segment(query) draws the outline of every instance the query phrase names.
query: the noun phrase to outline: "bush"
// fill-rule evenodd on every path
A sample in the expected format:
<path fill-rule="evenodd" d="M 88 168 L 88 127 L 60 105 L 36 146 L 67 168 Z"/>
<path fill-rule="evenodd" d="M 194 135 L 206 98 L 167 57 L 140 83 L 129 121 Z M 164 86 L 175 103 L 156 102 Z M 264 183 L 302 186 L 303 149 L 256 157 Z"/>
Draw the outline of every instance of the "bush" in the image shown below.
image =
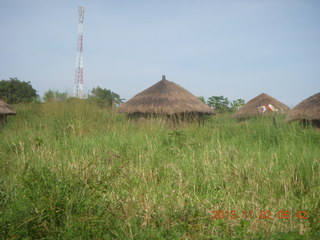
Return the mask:
<path fill-rule="evenodd" d="M 8 80 L 1 80 L 0 83 L 0 99 L 2 99 L 8 103 L 10 104 L 23 103 L 27 103 L 37 101 L 39 100 L 39 96 L 37 95 L 36 91 L 29 82 L 27 82 L 21 81 L 16 78 L 11 78 Z"/>

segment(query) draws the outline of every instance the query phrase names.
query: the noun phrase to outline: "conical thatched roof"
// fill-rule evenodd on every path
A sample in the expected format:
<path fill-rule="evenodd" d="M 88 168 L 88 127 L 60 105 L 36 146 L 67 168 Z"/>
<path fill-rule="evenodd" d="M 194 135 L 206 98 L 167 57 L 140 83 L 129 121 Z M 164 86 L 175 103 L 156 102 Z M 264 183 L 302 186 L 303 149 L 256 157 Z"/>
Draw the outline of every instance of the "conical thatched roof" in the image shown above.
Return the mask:
<path fill-rule="evenodd" d="M 12 110 L 12 109 L 8 104 L 3 101 L 0 100 L 0 115 L 15 115 L 16 113 L 16 112 Z"/>
<path fill-rule="evenodd" d="M 213 112 L 209 106 L 202 102 L 196 97 L 186 90 L 180 86 L 170 81 L 166 80 L 165 76 L 162 76 L 162 80 L 150 87 L 136 95 L 125 103 L 119 107 L 119 112 L 123 112 L 129 114 L 158 114 L 171 115 L 185 113 L 213 114 Z"/>
<path fill-rule="evenodd" d="M 272 97 L 264 93 L 262 93 L 249 101 L 238 110 L 236 112 L 234 116 L 235 117 L 240 119 L 242 118 L 246 118 L 263 114 L 269 113 L 269 110 L 264 113 L 260 113 L 258 107 L 264 106 L 270 104 L 277 109 L 279 113 L 284 113 L 290 110 L 289 107 Z"/>
<path fill-rule="evenodd" d="M 320 92 L 316 94 L 315 94 L 304 100 L 297 105 L 289 112 L 287 117 L 286 119 L 287 121 L 298 120 L 320 120 Z"/>

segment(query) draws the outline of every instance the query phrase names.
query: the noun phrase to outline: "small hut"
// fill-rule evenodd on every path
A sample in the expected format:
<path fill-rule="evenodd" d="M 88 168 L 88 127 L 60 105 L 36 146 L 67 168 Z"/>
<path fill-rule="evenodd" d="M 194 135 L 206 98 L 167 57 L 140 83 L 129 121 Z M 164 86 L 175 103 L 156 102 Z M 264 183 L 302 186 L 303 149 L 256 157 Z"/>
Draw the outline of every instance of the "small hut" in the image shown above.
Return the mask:
<path fill-rule="evenodd" d="M 126 113 L 129 117 L 136 116 L 158 116 L 158 115 L 181 118 L 198 117 L 202 118 L 205 115 L 209 115 L 214 113 L 211 108 L 189 92 L 177 84 L 173 82 L 166 80 L 165 76 L 163 75 L 161 80 L 155 84 L 143 91 L 139 93 L 125 103 L 120 106 L 118 110 L 120 112 Z"/>
<path fill-rule="evenodd" d="M 308 122 L 315 126 L 320 127 L 320 92 L 315 94 L 304 100 L 294 107 L 288 114 L 286 118 L 286 121 L 291 121 L 298 120 L 303 122 L 304 123 L 308 123 Z"/>
<path fill-rule="evenodd" d="M 249 101 L 238 110 L 236 112 L 234 115 L 235 118 L 240 119 L 245 119 L 251 117 L 262 115 L 264 115 L 277 112 L 278 113 L 285 113 L 289 111 L 289 107 L 272 97 L 264 93 L 262 93 Z"/>
<path fill-rule="evenodd" d="M 8 104 L 1 100 L 0 101 L 0 122 L 5 122 L 8 115 L 16 115 L 16 112 L 12 110 L 12 109 Z"/>

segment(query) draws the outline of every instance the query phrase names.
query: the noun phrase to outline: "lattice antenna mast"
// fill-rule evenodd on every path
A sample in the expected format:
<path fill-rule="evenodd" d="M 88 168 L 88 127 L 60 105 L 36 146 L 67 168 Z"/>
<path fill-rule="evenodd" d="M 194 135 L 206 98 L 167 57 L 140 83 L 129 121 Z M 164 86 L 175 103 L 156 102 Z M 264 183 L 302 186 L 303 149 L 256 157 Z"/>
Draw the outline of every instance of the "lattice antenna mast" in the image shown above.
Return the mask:
<path fill-rule="evenodd" d="M 79 16 L 78 27 L 78 37 L 77 50 L 76 67 L 75 72 L 74 91 L 74 97 L 83 98 L 85 97 L 84 92 L 83 81 L 84 83 L 83 74 L 83 31 L 84 11 L 84 6 L 79 6 L 81 7 L 78 7 Z"/>

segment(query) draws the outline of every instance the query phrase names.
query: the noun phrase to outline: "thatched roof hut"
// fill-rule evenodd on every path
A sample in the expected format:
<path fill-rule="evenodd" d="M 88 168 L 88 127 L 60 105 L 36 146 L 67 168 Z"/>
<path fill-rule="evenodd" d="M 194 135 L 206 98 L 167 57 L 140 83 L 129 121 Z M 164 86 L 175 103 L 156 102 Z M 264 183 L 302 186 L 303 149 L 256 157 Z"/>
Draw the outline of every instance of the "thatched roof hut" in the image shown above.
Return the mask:
<path fill-rule="evenodd" d="M 189 92 L 177 84 L 173 82 L 166 80 L 165 76 L 162 76 L 162 80 L 158 82 L 152 86 L 141 92 L 136 95 L 125 103 L 119 107 L 118 111 L 125 113 L 129 115 L 167 115 L 190 114 L 199 114 L 197 115 L 214 114 L 211 108 Z"/>
<path fill-rule="evenodd" d="M 0 121 L 6 120 L 6 116 L 11 115 L 15 115 L 16 113 L 16 112 L 12 110 L 12 109 L 8 104 L 1 100 L 0 101 Z"/>
<path fill-rule="evenodd" d="M 0 115 L 15 115 L 16 113 L 8 104 L 1 100 L 0 101 Z"/>
<path fill-rule="evenodd" d="M 264 93 L 262 93 L 249 101 L 238 110 L 235 112 L 234 117 L 239 119 L 243 119 L 255 116 L 269 114 L 269 113 L 273 113 L 272 108 L 271 111 L 269 107 L 271 104 L 271 108 L 274 107 L 278 113 L 285 113 L 289 111 L 289 107 L 272 97 Z M 267 111 L 260 111 L 259 107 L 263 107 L 265 106 L 267 107 Z"/>
<path fill-rule="evenodd" d="M 315 94 L 304 100 L 294 107 L 288 114 L 286 118 L 287 121 L 299 120 L 306 121 L 311 121 L 315 123 L 317 122 L 320 123 L 320 92 Z"/>

